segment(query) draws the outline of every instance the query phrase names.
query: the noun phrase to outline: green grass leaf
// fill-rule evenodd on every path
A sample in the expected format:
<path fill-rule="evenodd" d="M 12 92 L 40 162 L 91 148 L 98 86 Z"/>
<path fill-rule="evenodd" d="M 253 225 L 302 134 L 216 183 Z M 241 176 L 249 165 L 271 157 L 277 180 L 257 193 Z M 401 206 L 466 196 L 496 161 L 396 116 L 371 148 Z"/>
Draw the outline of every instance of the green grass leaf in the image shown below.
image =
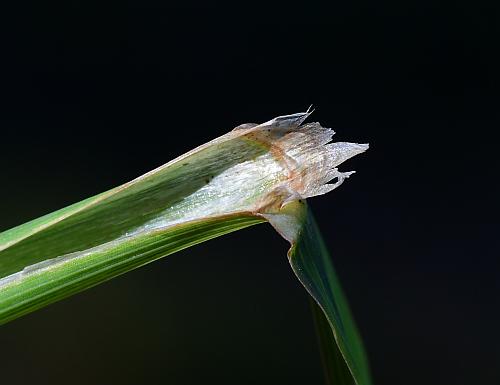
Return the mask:
<path fill-rule="evenodd" d="M 329 384 L 348 384 L 367 385 L 371 384 L 368 363 L 362 342 L 329 255 L 318 227 L 309 209 L 303 216 L 302 226 L 297 239 L 288 253 L 291 266 L 296 275 L 314 300 L 313 310 L 322 353 L 326 377 Z"/>
<path fill-rule="evenodd" d="M 246 124 L 128 183 L 0 234 L 0 324 L 4 323 L 121 274 L 190 246 L 227 233 L 267 221 L 290 242 L 289 261 L 297 276 L 319 307 L 313 308 L 316 316 L 327 376 L 335 384 L 370 385 L 370 378 L 362 345 L 326 249 L 304 199 L 329 192 L 339 186 L 352 172 L 342 173 L 335 167 L 349 158 L 366 150 L 368 146 L 351 143 L 329 143 L 334 132 L 316 123 L 301 125 L 310 112 L 278 117 L 260 125 Z"/>

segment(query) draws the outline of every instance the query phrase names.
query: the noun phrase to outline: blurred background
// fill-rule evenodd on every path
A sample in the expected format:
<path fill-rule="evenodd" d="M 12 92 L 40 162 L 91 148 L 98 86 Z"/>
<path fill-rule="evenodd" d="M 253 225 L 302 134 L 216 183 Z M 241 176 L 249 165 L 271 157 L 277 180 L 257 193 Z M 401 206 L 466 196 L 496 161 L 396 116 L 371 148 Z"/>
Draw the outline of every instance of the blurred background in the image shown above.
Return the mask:
<path fill-rule="evenodd" d="M 263 122 L 275 116 L 303 111 L 311 104 L 317 107 L 312 119 L 337 130 L 336 141 L 370 142 L 371 149 L 340 167 L 359 171 L 335 192 L 309 201 L 324 235 L 366 345 L 376 385 L 500 384 L 499 240 L 497 135 L 499 128 L 498 9 L 485 3 L 460 1 L 379 2 L 365 1 L 275 5 L 248 3 L 219 6 L 147 1 L 107 2 L 95 6 L 83 1 L 46 2 L 2 12 L 0 98 L 0 231 L 124 183 L 245 122 Z M 291 272 L 285 256 L 288 245 L 267 225 L 261 225 L 198 245 L 0 327 L 0 359 L 2 384 L 218 384 L 322 384 L 322 371 L 306 294 Z"/>

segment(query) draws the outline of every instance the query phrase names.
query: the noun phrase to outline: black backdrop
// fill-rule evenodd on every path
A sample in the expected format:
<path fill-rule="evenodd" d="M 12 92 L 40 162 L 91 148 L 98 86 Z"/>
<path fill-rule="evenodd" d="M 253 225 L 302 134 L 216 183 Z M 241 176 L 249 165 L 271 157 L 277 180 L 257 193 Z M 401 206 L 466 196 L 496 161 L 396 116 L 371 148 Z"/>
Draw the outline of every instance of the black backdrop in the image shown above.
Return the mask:
<path fill-rule="evenodd" d="M 371 150 L 342 166 L 359 172 L 334 193 L 311 200 L 367 346 L 376 384 L 390 385 L 453 384 L 499 384 L 500 360 L 497 197 L 499 192 L 495 137 L 498 130 L 498 11 L 489 5 L 469 2 L 349 2 L 272 6 L 258 3 L 227 6 L 170 5 L 166 2 L 119 2 L 91 6 L 83 1 L 31 5 L 2 13 L 0 140 L 2 174 L 0 194 L 0 230 L 6 229 L 132 179 L 243 122 L 261 122 L 278 115 L 302 111 L 312 103 L 318 108 L 312 117 L 337 131 L 337 139 L 371 143 Z M 2 384 L 122 384 L 153 383 L 184 384 L 318 384 L 323 380 L 305 293 L 294 278 L 284 256 L 288 245 L 264 224 L 194 247 L 1 327 L 0 354 Z"/>

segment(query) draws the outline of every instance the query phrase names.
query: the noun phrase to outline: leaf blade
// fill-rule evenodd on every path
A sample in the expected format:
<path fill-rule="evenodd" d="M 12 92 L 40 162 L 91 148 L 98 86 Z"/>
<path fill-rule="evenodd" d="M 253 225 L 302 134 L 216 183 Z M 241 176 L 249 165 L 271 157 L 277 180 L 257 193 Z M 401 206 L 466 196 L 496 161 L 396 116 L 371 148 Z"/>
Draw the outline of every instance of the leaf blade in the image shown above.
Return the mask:
<path fill-rule="evenodd" d="M 322 344 L 329 346 L 328 339 L 333 338 L 349 369 L 355 384 L 360 385 L 371 385 L 371 380 L 367 357 L 361 339 L 334 268 L 318 227 L 310 210 L 306 210 L 300 218 L 302 225 L 297 238 L 289 252 L 289 261 L 295 274 L 321 310 L 331 330 L 331 335 L 322 330 Z M 344 377 L 344 373 L 340 372 L 333 367 L 328 367 L 325 372 L 329 373 L 327 380 L 333 380 L 332 384 L 344 384 L 335 381 Z M 334 359 L 327 362 L 328 365 L 336 366 L 335 352 L 330 351 L 323 354 Z M 325 321 L 319 320 L 320 327 L 324 329 Z M 317 312 L 316 317 L 321 317 Z"/>

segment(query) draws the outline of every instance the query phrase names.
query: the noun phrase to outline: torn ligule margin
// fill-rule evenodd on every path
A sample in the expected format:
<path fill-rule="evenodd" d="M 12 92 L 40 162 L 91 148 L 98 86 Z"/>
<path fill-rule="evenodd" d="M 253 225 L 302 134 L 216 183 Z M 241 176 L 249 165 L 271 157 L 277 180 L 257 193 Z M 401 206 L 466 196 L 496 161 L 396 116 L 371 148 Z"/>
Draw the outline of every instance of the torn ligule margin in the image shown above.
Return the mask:
<path fill-rule="evenodd" d="M 306 112 L 297 113 L 288 115 L 279 116 L 274 118 L 269 121 L 262 124 L 266 126 L 270 125 L 278 127 L 282 127 L 286 126 L 291 128 L 300 126 L 315 110 L 310 110 L 310 106 Z"/>

